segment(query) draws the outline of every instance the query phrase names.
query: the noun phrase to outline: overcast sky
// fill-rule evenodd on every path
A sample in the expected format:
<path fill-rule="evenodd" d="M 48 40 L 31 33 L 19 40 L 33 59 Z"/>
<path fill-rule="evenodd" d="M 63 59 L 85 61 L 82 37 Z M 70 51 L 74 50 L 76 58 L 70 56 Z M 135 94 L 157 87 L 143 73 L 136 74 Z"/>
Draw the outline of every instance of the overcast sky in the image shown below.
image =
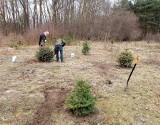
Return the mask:
<path fill-rule="evenodd" d="M 117 1 L 119 0 L 109 0 L 113 2 Z"/>

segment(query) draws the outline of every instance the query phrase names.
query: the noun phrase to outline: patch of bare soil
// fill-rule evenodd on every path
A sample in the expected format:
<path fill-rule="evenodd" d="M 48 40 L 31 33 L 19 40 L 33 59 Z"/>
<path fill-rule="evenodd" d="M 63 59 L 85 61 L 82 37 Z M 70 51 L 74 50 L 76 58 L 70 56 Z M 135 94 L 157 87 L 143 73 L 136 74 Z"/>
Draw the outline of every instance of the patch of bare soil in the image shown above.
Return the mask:
<path fill-rule="evenodd" d="M 112 63 L 107 64 L 103 62 L 95 62 L 95 61 L 91 63 L 95 64 L 93 65 L 102 70 L 107 70 L 107 71 L 114 67 L 115 65 Z"/>
<path fill-rule="evenodd" d="M 29 60 L 24 63 L 25 64 L 32 64 L 39 63 L 39 61 L 34 59 L 30 60 Z"/>
<path fill-rule="evenodd" d="M 145 63 L 143 64 L 150 65 L 155 65 L 160 66 L 160 61 L 151 59 L 148 59 L 143 61 Z"/>
<path fill-rule="evenodd" d="M 50 119 L 52 115 L 52 113 L 56 113 L 63 109 L 64 102 L 66 98 L 66 95 L 68 91 L 67 89 L 63 88 L 50 87 L 50 88 L 45 89 L 44 93 L 45 97 L 45 101 L 43 102 L 41 107 L 38 110 L 32 122 L 33 123 L 26 123 L 26 125 L 46 125 L 47 123 Z"/>
<path fill-rule="evenodd" d="M 103 119 L 99 111 L 98 112 L 98 108 L 95 113 L 89 115 L 81 116 L 76 116 L 72 114 L 72 113 L 68 111 L 66 112 L 67 118 L 75 122 L 73 123 L 76 125 L 80 125 L 82 123 L 88 125 L 98 125 L 102 120 Z"/>

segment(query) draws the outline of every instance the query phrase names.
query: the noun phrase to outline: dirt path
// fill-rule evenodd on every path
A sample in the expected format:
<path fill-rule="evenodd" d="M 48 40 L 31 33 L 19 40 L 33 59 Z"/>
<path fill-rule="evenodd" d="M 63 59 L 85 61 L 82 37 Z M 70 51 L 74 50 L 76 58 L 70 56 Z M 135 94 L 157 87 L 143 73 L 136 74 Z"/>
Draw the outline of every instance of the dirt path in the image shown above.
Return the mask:
<path fill-rule="evenodd" d="M 45 100 L 42 104 L 42 105 L 38 110 L 36 113 L 35 117 L 33 119 L 32 123 L 26 123 L 26 125 L 46 125 L 47 123 L 50 119 L 52 115 L 52 113 L 56 114 L 62 110 L 63 110 L 64 102 L 66 98 L 67 92 L 69 92 L 64 89 L 66 88 L 61 88 L 49 87 L 51 88 L 47 88 L 44 92 L 45 96 Z"/>

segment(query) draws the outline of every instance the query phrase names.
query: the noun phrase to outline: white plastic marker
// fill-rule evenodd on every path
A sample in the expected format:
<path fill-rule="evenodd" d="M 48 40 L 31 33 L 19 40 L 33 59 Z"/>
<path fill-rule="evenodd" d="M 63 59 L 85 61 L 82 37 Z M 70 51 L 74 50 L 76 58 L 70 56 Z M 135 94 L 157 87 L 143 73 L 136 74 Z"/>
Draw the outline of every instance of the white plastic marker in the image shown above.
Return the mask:
<path fill-rule="evenodd" d="M 12 62 L 16 62 L 17 57 L 16 56 L 12 56 Z"/>
<path fill-rule="evenodd" d="M 76 55 L 74 53 L 71 53 L 71 58 L 72 58 Z"/>

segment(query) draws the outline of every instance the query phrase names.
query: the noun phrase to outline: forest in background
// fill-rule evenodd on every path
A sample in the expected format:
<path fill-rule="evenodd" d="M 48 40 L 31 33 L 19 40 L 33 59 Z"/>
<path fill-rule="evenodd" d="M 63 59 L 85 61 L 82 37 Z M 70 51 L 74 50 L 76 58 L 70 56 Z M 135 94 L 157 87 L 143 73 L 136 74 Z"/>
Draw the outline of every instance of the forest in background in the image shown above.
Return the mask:
<path fill-rule="evenodd" d="M 51 40 L 57 37 L 63 36 L 69 36 L 76 39 L 97 40 L 116 40 L 121 41 L 136 40 L 140 40 L 144 39 L 158 41 L 160 40 L 160 0 L 120 0 L 114 3 L 110 0 L 0 0 L 0 31 L 1 43 L 15 39 L 19 39 L 24 41 L 28 41 L 32 43 L 37 43 L 38 38 L 39 34 L 46 30 L 47 30 L 51 33 L 49 37 Z"/>

